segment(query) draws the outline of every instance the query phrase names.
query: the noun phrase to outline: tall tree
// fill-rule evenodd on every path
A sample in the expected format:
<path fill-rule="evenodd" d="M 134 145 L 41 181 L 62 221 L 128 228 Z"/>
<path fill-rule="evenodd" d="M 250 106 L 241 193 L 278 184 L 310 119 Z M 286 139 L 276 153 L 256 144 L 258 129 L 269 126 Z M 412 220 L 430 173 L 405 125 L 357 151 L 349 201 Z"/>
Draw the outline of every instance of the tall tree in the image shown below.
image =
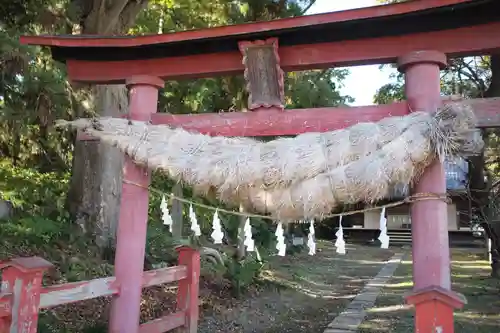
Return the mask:
<path fill-rule="evenodd" d="M 76 141 L 72 166 L 72 175 L 68 197 L 68 207 L 80 225 L 84 225 L 91 228 L 96 235 L 96 243 L 102 246 L 108 246 L 113 239 L 116 232 L 119 210 L 122 179 L 123 155 L 115 148 L 101 144 L 97 141 Z M 68 5 L 70 17 L 77 25 L 72 32 L 90 35 L 124 35 L 134 24 L 137 16 L 148 4 L 148 0 L 98 0 L 94 1 L 72 0 Z M 117 116 L 128 112 L 128 100 L 126 88 L 122 85 L 97 85 L 89 88 L 89 98 L 87 102 L 91 112 L 104 116 Z"/>

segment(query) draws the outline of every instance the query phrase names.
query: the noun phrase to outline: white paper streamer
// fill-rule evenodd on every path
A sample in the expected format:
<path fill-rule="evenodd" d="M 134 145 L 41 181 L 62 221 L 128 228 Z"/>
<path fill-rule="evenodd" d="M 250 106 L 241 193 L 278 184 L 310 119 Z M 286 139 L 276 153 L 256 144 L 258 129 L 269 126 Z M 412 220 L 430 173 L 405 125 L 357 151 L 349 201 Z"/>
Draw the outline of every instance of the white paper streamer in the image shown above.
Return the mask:
<path fill-rule="evenodd" d="M 244 234 L 245 238 L 244 240 L 244 244 L 249 252 L 253 252 L 255 248 L 254 240 L 253 240 L 252 236 L 252 232 L 249 218 L 247 218 L 244 227 Z"/>
<path fill-rule="evenodd" d="M 378 238 L 381 243 L 381 248 L 386 249 L 388 249 L 390 240 L 389 236 L 387 234 L 387 220 L 385 216 L 385 207 L 383 207 L 381 212 L 380 219 L 380 234 Z"/>
<path fill-rule="evenodd" d="M 170 214 L 167 203 L 165 199 L 165 196 L 162 196 L 162 198 L 160 206 L 162 216 L 162 220 L 164 225 L 168 225 L 169 229 L 169 230 L 172 234 L 173 222 L 173 221 Z"/>
<path fill-rule="evenodd" d="M 191 224 L 191 230 L 193 231 L 195 236 L 201 236 L 201 230 L 199 225 L 195 214 L 193 208 L 192 204 L 191 203 L 189 210 L 189 217 Z"/>
<path fill-rule="evenodd" d="M 337 238 L 335 243 L 336 249 L 336 253 L 341 254 L 346 254 L 345 242 L 343 232 L 342 220 L 342 216 L 340 216 L 339 221 L 339 227 L 337 233 L 336 231 L 336 236 Z"/>
<path fill-rule="evenodd" d="M 314 222 L 313 218 L 310 222 L 309 230 L 308 239 L 307 245 L 309 249 L 309 255 L 313 255 L 316 254 L 316 244 L 314 239 L 315 231 L 314 226 Z"/>
<path fill-rule="evenodd" d="M 218 210 L 216 210 L 213 217 L 213 223 L 212 225 L 213 231 L 211 234 L 211 236 L 214 242 L 214 244 L 222 244 L 222 242 L 224 235 L 221 224 L 221 222 L 218 215 Z"/>
<path fill-rule="evenodd" d="M 276 229 L 275 234 L 277 241 L 276 248 L 278 251 L 278 256 L 285 256 L 286 252 L 286 247 L 283 227 L 282 222 L 279 222 Z"/>

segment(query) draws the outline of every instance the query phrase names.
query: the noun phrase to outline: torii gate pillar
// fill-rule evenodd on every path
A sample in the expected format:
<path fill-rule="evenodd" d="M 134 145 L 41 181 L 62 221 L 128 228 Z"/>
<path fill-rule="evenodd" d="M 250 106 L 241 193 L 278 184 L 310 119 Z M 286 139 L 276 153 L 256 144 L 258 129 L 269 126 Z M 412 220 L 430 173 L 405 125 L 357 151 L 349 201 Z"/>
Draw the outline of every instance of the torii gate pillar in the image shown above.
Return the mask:
<path fill-rule="evenodd" d="M 454 332 L 453 321 L 453 310 L 462 306 L 465 302 L 464 297 L 451 291 L 450 263 L 450 257 L 448 233 L 447 203 L 441 200 L 429 200 L 412 203 L 411 207 L 412 231 L 413 276 L 414 290 L 406 299 L 409 304 L 415 305 L 415 333 L 450 333 Z M 406 55 L 398 59 L 399 70 L 405 73 L 405 91 L 409 106 L 411 111 L 424 111 L 431 112 L 442 105 L 440 90 L 440 70 L 446 66 L 447 60 L 445 54 L 435 51 L 418 51 Z M 445 171 L 441 162 L 436 160 L 427 169 L 413 189 L 415 193 L 431 193 L 442 194 L 446 193 Z"/>
<path fill-rule="evenodd" d="M 120 287 L 120 292 L 113 300 L 109 325 L 109 333 L 135 333 L 139 332 L 140 307 L 142 294 L 142 281 L 146 239 L 148 212 L 148 189 L 150 178 L 149 171 L 135 164 L 129 156 L 125 155 L 120 212 L 117 233 L 117 239 L 115 259 L 115 272 L 116 280 Z M 145 75 L 131 77 L 126 81 L 129 92 L 129 119 L 150 122 L 151 114 L 157 112 L 158 90 L 164 86 L 164 81 L 159 78 Z"/>

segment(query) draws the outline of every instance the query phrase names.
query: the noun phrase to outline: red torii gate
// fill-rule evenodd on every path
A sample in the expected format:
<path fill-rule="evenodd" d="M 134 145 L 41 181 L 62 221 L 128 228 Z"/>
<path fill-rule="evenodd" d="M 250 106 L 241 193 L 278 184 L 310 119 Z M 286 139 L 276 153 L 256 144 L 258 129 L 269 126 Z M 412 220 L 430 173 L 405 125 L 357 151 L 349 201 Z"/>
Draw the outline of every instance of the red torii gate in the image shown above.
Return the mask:
<path fill-rule="evenodd" d="M 22 37 L 21 41 L 26 44 L 50 46 L 55 59 L 66 63 L 70 79 L 74 81 L 103 84 L 126 83 L 130 91 L 130 117 L 137 120 L 150 121 L 154 124 L 168 124 L 212 135 L 241 136 L 289 135 L 312 131 L 327 131 L 346 127 L 361 121 L 376 121 L 387 116 L 408 114 L 412 110 L 433 110 L 443 103 L 440 93 L 440 70 L 446 66 L 448 57 L 488 54 L 500 51 L 500 0 L 419 0 L 397 4 L 271 21 L 167 34 L 134 37 L 64 36 L 44 36 Z M 283 110 L 283 71 L 290 71 L 339 66 L 388 63 L 399 63 L 399 70 L 405 73 L 407 101 L 389 105 L 346 108 L 322 108 L 302 110 Z M 437 200 L 416 202 L 411 206 L 413 246 L 414 291 L 406 300 L 416 307 L 416 333 L 453 332 L 453 309 L 462 306 L 465 300 L 451 290 L 446 203 Z M 139 309 L 143 276 L 142 265 L 145 245 L 148 191 L 124 182 L 115 262 L 116 280 L 121 290 L 113 303 L 110 326 L 110 332 L 139 333 Z M 218 75 L 239 74 L 245 72 L 251 112 L 243 113 L 187 115 L 155 114 L 159 90 L 166 80 L 209 77 Z M 473 105 L 481 127 L 500 127 L 500 99 L 477 99 L 466 101 Z M 438 161 L 428 168 L 415 188 L 416 192 L 444 193 L 446 189 L 443 167 Z M 148 174 L 126 158 L 124 178 L 133 183 L 148 185 Z M 196 331 L 197 309 L 191 308 L 190 323 L 184 323 L 190 333 Z"/>

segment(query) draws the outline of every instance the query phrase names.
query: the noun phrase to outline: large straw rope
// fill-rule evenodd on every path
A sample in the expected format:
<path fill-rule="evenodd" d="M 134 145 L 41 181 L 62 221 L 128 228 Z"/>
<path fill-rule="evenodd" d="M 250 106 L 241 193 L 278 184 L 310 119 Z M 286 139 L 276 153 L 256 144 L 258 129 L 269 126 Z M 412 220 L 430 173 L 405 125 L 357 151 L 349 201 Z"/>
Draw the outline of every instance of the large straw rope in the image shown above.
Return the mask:
<path fill-rule="evenodd" d="M 397 185 L 410 185 L 434 159 L 480 152 L 483 144 L 475 129 L 476 120 L 472 111 L 467 105 L 455 103 L 446 106 L 433 113 L 415 112 L 405 117 L 388 117 L 376 123 L 363 123 L 341 130 L 322 133 L 305 133 L 293 138 L 286 138 L 263 142 L 248 138 L 213 137 L 166 126 L 115 118 L 79 119 L 72 122 L 59 121 L 59 126 L 71 125 L 99 138 L 104 142 L 116 146 L 133 158 L 136 163 L 151 169 L 164 171 L 173 178 L 181 180 L 200 193 L 214 191 L 222 201 L 236 205 L 243 204 L 248 211 L 255 210 L 264 213 L 270 213 L 273 218 L 290 221 L 327 215 L 338 206 L 360 202 L 372 203 L 391 196 Z"/>

